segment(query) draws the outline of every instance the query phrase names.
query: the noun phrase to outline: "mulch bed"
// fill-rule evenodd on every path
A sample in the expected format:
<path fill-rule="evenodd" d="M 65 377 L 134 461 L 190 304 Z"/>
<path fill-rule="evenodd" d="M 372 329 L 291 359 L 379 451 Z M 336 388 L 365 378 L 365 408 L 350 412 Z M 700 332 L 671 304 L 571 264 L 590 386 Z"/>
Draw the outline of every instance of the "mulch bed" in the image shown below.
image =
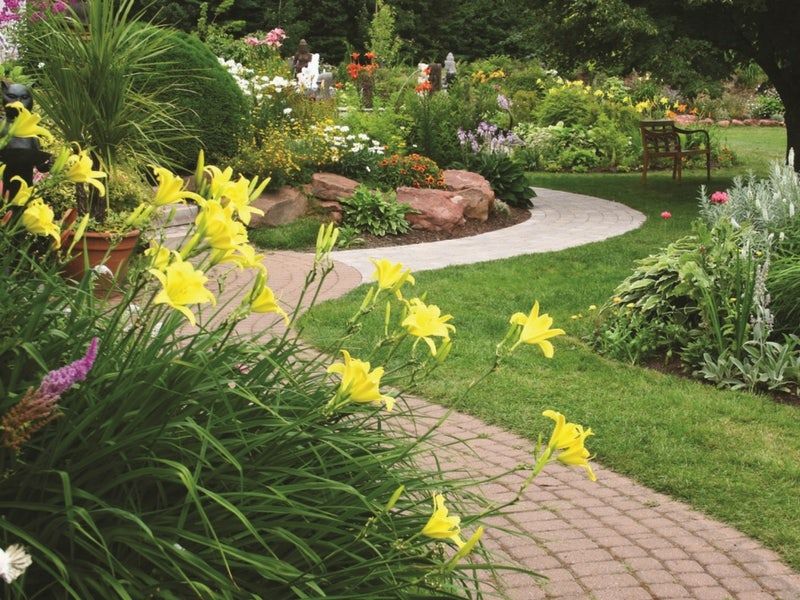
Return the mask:
<path fill-rule="evenodd" d="M 363 239 L 365 243 L 350 246 L 354 249 L 383 247 L 433 242 L 472 236 L 512 226 L 525 221 L 531 217 L 530 210 L 511 207 L 508 215 L 496 213 L 492 213 L 486 222 L 480 222 L 473 220 L 468 220 L 464 226 L 456 229 L 449 233 L 445 232 L 438 232 L 411 230 L 406 234 L 395 236 L 390 235 L 379 237 L 367 234 L 363 234 L 359 237 Z"/>

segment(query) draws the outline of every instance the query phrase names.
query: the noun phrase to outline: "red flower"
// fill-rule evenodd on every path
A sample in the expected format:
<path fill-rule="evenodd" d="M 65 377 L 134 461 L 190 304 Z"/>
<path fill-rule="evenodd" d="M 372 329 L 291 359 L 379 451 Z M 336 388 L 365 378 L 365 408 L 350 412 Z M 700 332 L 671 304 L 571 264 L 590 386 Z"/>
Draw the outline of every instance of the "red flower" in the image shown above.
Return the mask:
<path fill-rule="evenodd" d="M 672 216 L 672 214 L 668 211 L 663 211 L 660 216 L 661 216 L 662 219 L 667 220 L 671 218 Z"/>
<path fill-rule="evenodd" d="M 362 67 L 355 63 L 350 63 L 347 67 L 348 75 L 353 79 L 357 79 Z"/>
<path fill-rule="evenodd" d="M 416 86 L 415 88 L 415 92 L 418 93 L 426 93 L 431 91 L 432 87 L 430 82 L 428 81 L 424 81 Z"/>
<path fill-rule="evenodd" d="M 359 52 L 355 52 L 351 53 L 351 58 L 353 61 L 357 61 L 360 57 L 361 56 Z"/>
<path fill-rule="evenodd" d="M 365 58 L 371 61 L 375 59 L 376 58 L 376 54 L 374 52 L 370 51 L 365 54 Z"/>
<path fill-rule="evenodd" d="M 711 203 L 718 204 L 724 204 L 728 202 L 729 198 L 728 194 L 723 191 L 717 191 L 712 194 L 710 199 Z"/>

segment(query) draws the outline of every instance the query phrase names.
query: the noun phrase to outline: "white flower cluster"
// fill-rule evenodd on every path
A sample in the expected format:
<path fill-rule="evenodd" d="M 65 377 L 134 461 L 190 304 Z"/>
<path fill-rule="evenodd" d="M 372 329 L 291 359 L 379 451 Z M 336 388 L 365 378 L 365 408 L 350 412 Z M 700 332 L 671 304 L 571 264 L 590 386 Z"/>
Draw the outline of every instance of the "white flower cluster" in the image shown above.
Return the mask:
<path fill-rule="evenodd" d="M 384 147 L 380 141 L 371 138 L 365 133 L 354 134 L 350 133 L 350 128 L 345 125 L 328 125 L 322 129 L 322 136 L 332 148 L 334 157 L 339 160 L 341 156 L 347 153 L 355 154 L 360 152 L 365 151 L 371 154 L 380 155 L 384 155 Z"/>
<path fill-rule="evenodd" d="M 271 77 L 264 75 L 257 75 L 255 71 L 231 59 L 218 58 L 219 62 L 231 75 L 244 94 L 258 101 L 271 98 L 274 93 L 281 93 L 284 89 L 297 90 L 297 82 L 289 80 L 280 76 Z"/>

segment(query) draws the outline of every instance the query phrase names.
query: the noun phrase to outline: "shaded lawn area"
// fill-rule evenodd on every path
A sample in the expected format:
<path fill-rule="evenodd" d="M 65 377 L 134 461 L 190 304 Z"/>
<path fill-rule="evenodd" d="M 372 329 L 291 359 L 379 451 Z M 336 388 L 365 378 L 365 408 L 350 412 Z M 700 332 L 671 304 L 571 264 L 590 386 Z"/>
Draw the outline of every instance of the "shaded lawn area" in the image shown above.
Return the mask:
<path fill-rule="evenodd" d="M 455 316 L 454 349 L 447 363 L 432 379 L 419 385 L 417 391 L 434 401 L 447 404 L 458 398 L 471 381 L 491 365 L 495 345 L 505 333 L 509 316 L 516 311 L 528 312 L 535 298 L 569 336 L 555 339 L 556 357 L 547 361 L 536 348 L 526 348 L 511 358 L 496 375 L 479 385 L 459 408 L 532 439 L 549 428 L 549 420 L 540 416 L 543 409 L 554 408 L 597 432 L 588 444 L 599 462 L 735 526 L 780 552 L 793 567 L 800 568 L 800 521 L 797 517 L 800 479 L 800 409 L 757 395 L 719 390 L 694 381 L 608 360 L 594 353 L 583 340 L 593 328 L 589 304 L 602 305 L 637 260 L 687 232 L 695 215 L 697 186 L 705 180 L 696 172 L 690 172 L 682 185 L 673 184 L 665 173 L 654 174 L 645 188 L 636 174 L 616 175 L 536 174 L 536 185 L 589 194 L 619 201 L 644 212 L 649 218 L 641 229 L 613 239 L 566 250 L 416 274 L 415 293 L 428 292 L 428 300 Z M 334 347 L 342 330 L 341 325 L 356 310 L 365 290 L 364 286 L 344 298 L 319 306 L 303 319 L 305 337 L 320 347 Z M 355 357 L 369 353 L 382 325 L 382 315 L 373 314 L 368 318 L 363 331 L 346 345 Z M 774 156 L 782 154 L 782 130 L 756 130 L 748 135 L 736 133 L 745 150 L 754 143 L 772 144 Z M 710 189 L 724 189 L 732 176 L 751 168 L 762 172 L 767 163 L 756 153 L 752 164 L 716 174 Z M 658 215 L 666 209 L 674 216 L 665 223 Z M 584 319 L 569 319 L 580 312 Z"/>

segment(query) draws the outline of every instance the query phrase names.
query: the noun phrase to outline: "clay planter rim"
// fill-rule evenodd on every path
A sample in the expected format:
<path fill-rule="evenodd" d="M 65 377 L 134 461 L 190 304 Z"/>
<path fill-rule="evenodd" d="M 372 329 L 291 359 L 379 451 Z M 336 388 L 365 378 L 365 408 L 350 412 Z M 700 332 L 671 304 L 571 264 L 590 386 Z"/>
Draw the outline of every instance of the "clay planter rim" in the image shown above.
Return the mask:
<path fill-rule="evenodd" d="M 96 232 L 87 230 L 73 248 L 71 257 L 64 268 L 66 274 L 77 279 L 82 278 L 85 270 L 84 259 L 84 248 L 86 248 L 90 268 L 103 264 L 111 270 L 117 280 L 123 279 L 127 270 L 127 263 L 135 248 L 141 235 L 140 229 L 135 229 L 122 234 L 106 231 Z M 73 236 L 73 232 L 68 232 L 64 246 L 69 247 Z"/>

